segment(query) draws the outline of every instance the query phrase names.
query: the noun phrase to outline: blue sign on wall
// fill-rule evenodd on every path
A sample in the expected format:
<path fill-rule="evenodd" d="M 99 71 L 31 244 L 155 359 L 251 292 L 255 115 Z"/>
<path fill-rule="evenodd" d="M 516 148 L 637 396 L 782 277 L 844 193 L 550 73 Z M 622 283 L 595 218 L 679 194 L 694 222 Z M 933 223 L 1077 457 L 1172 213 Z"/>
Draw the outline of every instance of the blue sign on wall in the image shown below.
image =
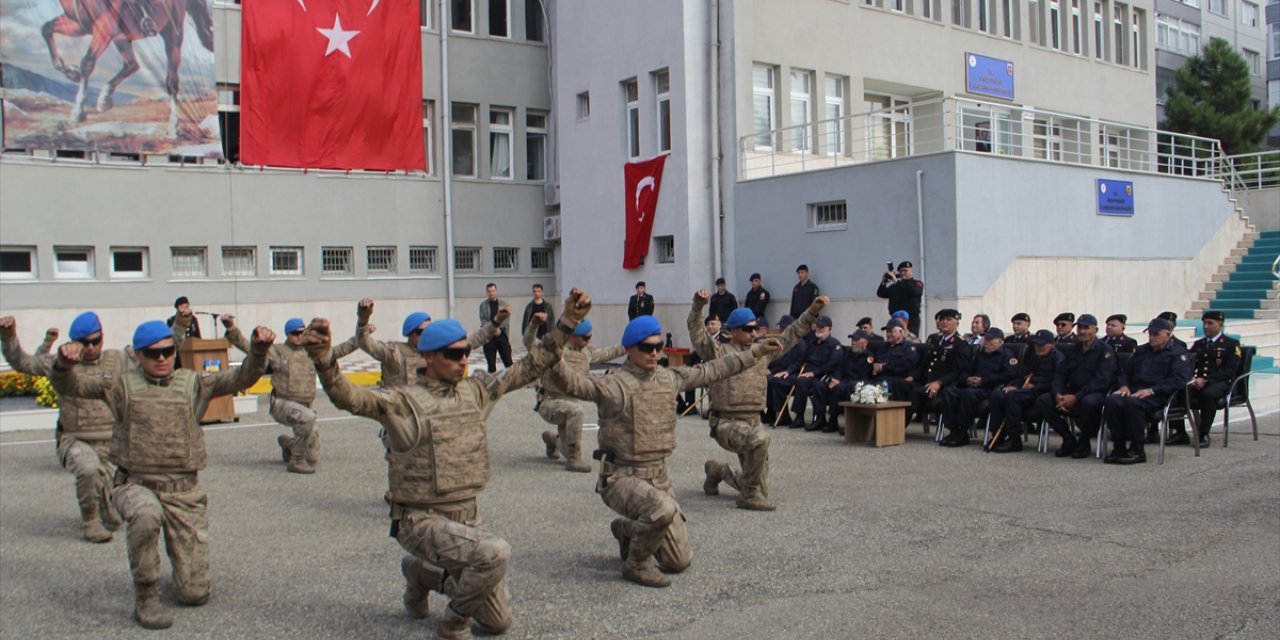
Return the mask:
<path fill-rule="evenodd" d="M 1014 66 L 1012 62 L 984 56 L 972 53 L 965 53 L 966 90 L 968 93 L 988 96 L 1006 100 L 1014 100 Z"/>
<path fill-rule="evenodd" d="M 1101 215 L 1134 216 L 1134 204 L 1133 183 L 1129 181 L 1124 181 L 1096 179 L 1097 203 L 1097 213 Z"/>

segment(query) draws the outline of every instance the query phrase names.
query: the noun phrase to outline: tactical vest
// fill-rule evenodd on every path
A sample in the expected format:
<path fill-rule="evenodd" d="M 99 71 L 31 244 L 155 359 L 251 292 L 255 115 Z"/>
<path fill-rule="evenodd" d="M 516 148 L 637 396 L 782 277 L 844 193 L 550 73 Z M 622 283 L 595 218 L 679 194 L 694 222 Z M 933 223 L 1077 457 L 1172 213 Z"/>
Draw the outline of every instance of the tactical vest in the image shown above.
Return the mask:
<path fill-rule="evenodd" d="M 601 415 L 598 441 L 601 448 L 614 454 L 619 461 L 638 463 L 661 461 L 670 456 L 676 447 L 675 429 L 677 417 L 674 410 L 677 392 L 676 374 L 665 368 L 657 368 L 651 379 L 643 381 L 625 370 L 611 376 L 621 384 L 623 392 L 623 410 L 620 416 L 606 418 Z"/>
<path fill-rule="evenodd" d="M 577 349 L 565 346 L 562 350 L 560 362 L 554 366 L 561 367 L 566 377 L 570 375 L 588 375 L 590 371 L 590 355 L 585 349 Z M 571 395 L 566 392 L 562 385 L 558 384 L 549 371 L 543 374 L 540 383 L 544 391 L 550 398 L 561 399 L 572 399 Z"/>
<path fill-rule="evenodd" d="M 275 350 L 284 361 L 283 366 L 279 368 L 273 367 L 272 378 L 273 392 L 281 398 L 304 404 L 309 406 L 314 400 L 316 393 L 316 376 L 314 367 L 305 349 L 280 346 Z"/>
<path fill-rule="evenodd" d="M 382 363 L 382 373 L 381 384 L 385 387 L 404 387 L 410 385 L 410 376 L 415 375 L 418 369 L 425 366 L 425 361 L 417 349 L 405 342 L 397 342 L 392 346 L 393 352 L 397 357 L 389 358 L 387 362 Z"/>
<path fill-rule="evenodd" d="M 392 390 L 410 409 L 418 430 L 417 443 L 406 452 L 387 451 L 389 486 L 388 497 L 393 504 L 424 505 L 453 502 L 473 498 L 486 486 L 491 474 L 486 428 L 473 386 L 465 383 L 458 386 L 460 405 L 446 407 L 423 387 L 417 385 Z"/>
<path fill-rule="evenodd" d="M 199 471 L 207 466 L 207 455 L 203 433 L 194 412 L 198 374 L 189 369 L 177 369 L 168 385 L 153 384 L 139 370 L 124 373 L 125 407 L 122 424 L 117 425 L 111 436 L 110 459 L 119 466 L 136 473 L 175 473 Z"/>
<path fill-rule="evenodd" d="M 70 395 L 59 396 L 59 421 L 65 434 L 87 441 L 105 441 L 111 438 L 115 418 L 106 400 L 80 398 Z M 81 362 L 75 366 L 76 377 L 97 379 L 104 382 L 109 382 L 111 378 L 121 374 L 123 357 L 119 350 L 104 350 L 97 362 Z"/>
<path fill-rule="evenodd" d="M 727 412 L 758 412 L 764 410 L 768 368 L 763 359 L 756 359 L 750 367 L 730 377 L 716 381 L 709 386 L 709 390 L 712 410 Z M 750 349 L 748 347 L 735 347 L 727 345 L 720 350 L 722 356 Z"/>

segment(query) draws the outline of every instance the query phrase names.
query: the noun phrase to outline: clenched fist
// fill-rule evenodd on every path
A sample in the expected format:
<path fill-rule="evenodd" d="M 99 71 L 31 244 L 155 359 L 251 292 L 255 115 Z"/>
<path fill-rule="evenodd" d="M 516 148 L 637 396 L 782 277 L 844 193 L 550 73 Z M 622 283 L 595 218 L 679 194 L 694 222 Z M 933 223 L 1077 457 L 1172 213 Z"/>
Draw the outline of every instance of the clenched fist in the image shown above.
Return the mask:
<path fill-rule="evenodd" d="M 264 326 L 258 326 L 254 331 L 251 340 L 251 348 L 257 353 L 261 355 L 266 353 L 270 349 L 274 342 L 276 337 L 274 332 L 270 329 Z"/>
<path fill-rule="evenodd" d="M 59 350 L 59 358 L 69 363 L 75 364 L 80 362 L 84 346 L 78 342 L 72 341 L 63 344 Z"/>
<path fill-rule="evenodd" d="M 711 293 L 707 289 L 703 289 L 696 292 L 693 297 L 693 302 L 696 308 L 700 309 L 708 304 Z"/>
<path fill-rule="evenodd" d="M 590 297 L 584 292 L 577 288 L 573 288 L 570 292 L 566 299 L 562 317 L 569 318 L 575 322 L 579 322 L 587 316 L 591 308 L 592 303 Z"/>
<path fill-rule="evenodd" d="M 314 318 L 303 334 L 301 340 L 303 347 L 314 362 L 327 364 L 330 360 L 331 340 L 330 322 L 324 318 Z"/>
<path fill-rule="evenodd" d="M 363 298 L 358 303 L 357 309 L 358 325 L 361 326 L 367 325 L 373 312 L 374 302 L 371 298 Z"/>
<path fill-rule="evenodd" d="M 819 315 L 825 306 L 830 303 L 830 297 L 823 295 L 817 297 L 811 304 L 808 310 L 810 312 L 814 315 Z"/>
<path fill-rule="evenodd" d="M 58 338 L 60 334 L 60 330 L 56 327 L 49 327 L 46 332 L 43 342 L 51 344 L 55 342 Z"/>
<path fill-rule="evenodd" d="M 758 358 L 780 352 L 783 346 L 781 341 L 776 338 L 768 338 L 752 345 L 751 350 L 752 354 Z"/>
<path fill-rule="evenodd" d="M 0 338 L 6 340 L 10 340 L 17 336 L 16 319 L 12 316 L 0 317 Z"/>

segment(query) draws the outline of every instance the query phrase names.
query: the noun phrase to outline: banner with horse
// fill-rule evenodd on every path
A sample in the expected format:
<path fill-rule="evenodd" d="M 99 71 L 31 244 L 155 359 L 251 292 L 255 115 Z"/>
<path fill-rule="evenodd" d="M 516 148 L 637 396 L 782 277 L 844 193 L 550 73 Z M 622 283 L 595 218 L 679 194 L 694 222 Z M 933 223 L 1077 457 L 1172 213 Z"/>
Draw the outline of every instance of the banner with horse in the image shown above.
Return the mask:
<path fill-rule="evenodd" d="M 76 150 L 214 157 L 222 156 L 217 111 L 213 20 L 209 0 L 0 0 L 0 73 L 3 77 L 3 143 L 6 148 Z"/>

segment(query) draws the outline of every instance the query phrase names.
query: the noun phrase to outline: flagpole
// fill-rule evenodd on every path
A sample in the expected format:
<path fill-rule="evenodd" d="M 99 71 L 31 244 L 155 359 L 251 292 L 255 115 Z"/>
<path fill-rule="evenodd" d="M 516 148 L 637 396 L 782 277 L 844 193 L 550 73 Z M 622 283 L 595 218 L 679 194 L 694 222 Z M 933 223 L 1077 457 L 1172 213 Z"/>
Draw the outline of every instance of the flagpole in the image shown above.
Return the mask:
<path fill-rule="evenodd" d="M 449 88 L 448 41 L 450 27 L 448 2 L 441 2 L 440 46 L 441 84 L 441 130 L 444 135 L 440 136 L 444 141 L 443 157 L 440 163 L 444 192 L 444 211 L 445 233 L 446 282 L 448 306 L 448 317 L 456 319 L 456 296 L 454 235 L 452 209 L 452 163 L 451 108 Z"/>

